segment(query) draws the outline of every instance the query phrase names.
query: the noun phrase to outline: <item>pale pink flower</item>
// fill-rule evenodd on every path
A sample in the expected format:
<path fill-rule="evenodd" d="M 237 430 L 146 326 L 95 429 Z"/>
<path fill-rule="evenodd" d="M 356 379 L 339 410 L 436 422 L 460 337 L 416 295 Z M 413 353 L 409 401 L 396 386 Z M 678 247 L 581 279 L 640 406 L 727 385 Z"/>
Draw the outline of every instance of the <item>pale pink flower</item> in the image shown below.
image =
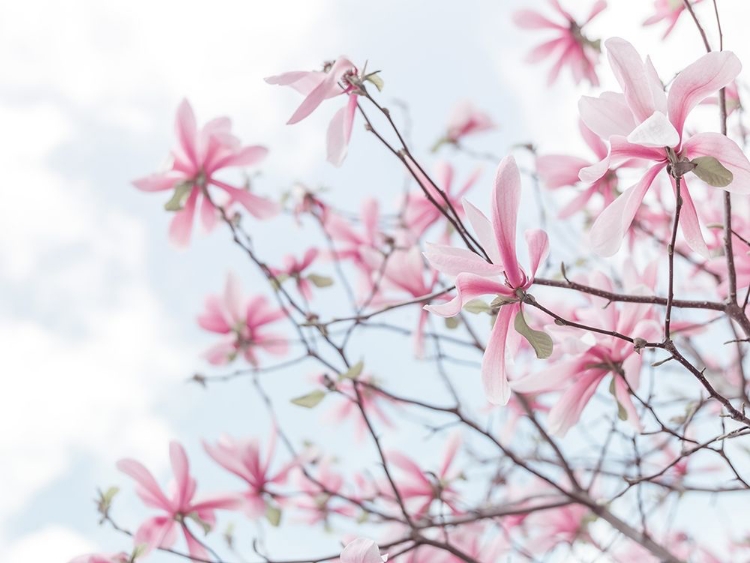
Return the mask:
<path fill-rule="evenodd" d="M 305 276 L 305 270 L 310 267 L 319 255 L 318 249 L 314 248 L 309 248 L 300 260 L 292 255 L 286 255 L 284 258 L 284 266 L 280 268 L 269 267 L 271 272 L 279 281 L 279 283 L 283 283 L 285 277 L 292 278 L 295 282 L 298 291 L 307 301 L 311 301 L 313 297 L 312 290 L 312 284 L 309 279 Z"/>
<path fill-rule="evenodd" d="M 265 219 L 277 214 L 279 207 L 276 203 L 253 194 L 247 190 L 235 187 L 216 178 L 216 174 L 223 169 L 241 166 L 251 166 L 264 159 L 268 151 L 264 146 L 241 146 L 240 142 L 231 132 L 231 121 L 224 117 L 214 119 L 198 129 L 192 108 L 187 100 L 183 100 L 178 109 L 175 126 L 178 143 L 171 153 L 172 162 L 169 170 L 136 180 L 132 183 L 139 189 L 147 192 L 175 190 L 170 207 L 177 210 L 169 229 L 170 241 L 179 246 L 189 245 L 196 208 L 200 205 L 200 216 L 206 232 L 213 229 L 217 221 L 216 201 L 208 197 L 210 185 L 227 193 L 229 199 L 224 208 L 238 201 L 256 218 Z"/>
<path fill-rule="evenodd" d="M 78 556 L 73 559 L 68 563 L 130 563 L 130 556 L 123 552 L 122 553 L 106 555 L 107 554 L 89 554 Z"/>
<path fill-rule="evenodd" d="M 347 95 L 347 104 L 336 112 L 329 125 L 327 135 L 327 160 L 336 166 L 340 166 L 346 156 L 357 106 L 357 98 L 360 88 L 357 83 L 357 68 L 346 58 L 342 56 L 332 63 L 328 63 L 323 71 L 294 71 L 271 77 L 265 79 L 267 83 L 276 85 L 289 86 L 306 96 L 304 100 L 286 124 L 294 124 L 309 116 L 324 100 L 340 95 Z"/>
<path fill-rule="evenodd" d="M 390 253 L 384 267 L 382 262 L 387 259 L 381 254 L 373 252 L 369 253 L 369 260 L 374 271 L 375 281 L 379 280 L 379 292 L 370 302 L 371 306 L 381 307 L 399 303 L 408 299 L 424 297 L 436 290 L 437 272 L 425 272 L 425 266 L 420 248 L 414 245 L 410 250 L 396 250 Z M 422 307 L 413 333 L 414 351 L 416 358 L 424 358 L 424 335 L 428 312 Z M 435 301 L 446 300 L 446 296 L 441 296 Z M 424 279 L 426 273 L 428 273 L 428 280 Z"/>
<path fill-rule="evenodd" d="M 327 522 L 332 515 L 342 516 L 346 518 L 354 518 L 357 512 L 353 506 L 335 495 L 345 493 L 345 484 L 343 476 L 334 470 L 330 459 L 326 458 L 316 464 L 316 469 L 313 476 L 316 481 L 310 480 L 300 469 L 296 474 L 297 486 L 301 494 L 297 497 L 290 497 L 286 502 L 304 513 L 303 522 L 309 525 L 313 525 L 323 522 Z"/>
<path fill-rule="evenodd" d="M 595 69 L 600 53 L 600 42 L 591 40 L 583 34 L 583 28 L 607 7 L 606 0 L 598 0 L 593 6 L 584 22 L 578 23 L 569 12 L 562 8 L 558 0 L 548 0 L 555 12 L 556 22 L 535 11 L 526 9 L 514 13 L 514 21 L 520 27 L 526 29 L 545 29 L 555 31 L 556 37 L 539 45 L 527 57 L 528 62 L 535 63 L 552 56 L 557 59 L 549 74 L 548 84 L 554 83 L 563 67 L 567 65 L 570 69 L 576 84 L 584 80 L 597 87 L 599 82 Z"/>
<path fill-rule="evenodd" d="M 176 543 L 178 527 L 183 531 L 190 555 L 197 558 L 208 559 L 209 554 L 186 524 L 192 520 L 207 533 L 215 524 L 215 511 L 219 509 L 234 510 L 240 506 L 241 501 L 237 495 L 218 495 L 199 501 L 195 500 L 196 482 L 189 474 L 189 463 L 183 447 L 178 442 L 170 442 L 170 459 L 175 479 L 169 496 L 164 493 L 150 472 L 138 461 L 131 459 L 120 460 L 117 464 L 118 469 L 134 479 L 137 483 L 136 492 L 146 506 L 159 510 L 163 514 L 150 518 L 142 523 L 134 535 L 135 546 L 145 545 L 147 553 L 155 548 L 170 548 Z"/>
<path fill-rule="evenodd" d="M 347 544 L 341 554 L 340 559 L 340 563 L 385 563 L 388 559 L 387 555 L 381 556 L 380 551 L 377 545 L 373 540 L 362 538 L 358 538 Z"/>
<path fill-rule="evenodd" d="M 469 250 L 441 245 L 429 245 L 425 254 L 432 266 L 447 275 L 456 276 L 456 297 L 446 304 L 425 306 L 429 311 L 442 316 L 449 317 L 459 314 L 464 304 L 473 299 L 485 295 L 495 295 L 502 299 L 482 362 L 482 378 L 486 395 L 490 403 L 506 405 L 510 397 L 506 365 L 506 351 L 508 335 L 516 315 L 523 314 L 519 295 L 526 291 L 533 283 L 534 276 L 548 251 L 548 236 L 543 230 L 530 230 L 526 232 L 530 263 L 530 274 L 526 273 L 519 264 L 516 252 L 516 227 L 521 191 L 520 174 L 514 158 L 508 155 L 499 165 L 492 194 L 491 221 L 473 205 L 464 200 L 464 209 L 478 239 L 491 261 L 487 261 Z"/>
<path fill-rule="evenodd" d="M 679 73 L 673 81 L 667 96 L 649 58 L 644 62 L 633 46 L 623 39 L 613 38 L 606 42 L 609 62 L 624 93 L 605 92 L 598 98 L 582 97 L 579 108 L 583 121 L 595 133 L 610 143 L 609 153 L 601 162 L 581 170 L 580 179 L 591 183 L 603 177 L 611 169 L 633 158 L 650 162 L 650 167 L 639 182 L 629 188 L 600 214 L 591 229 L 590 240 L 593 249 L 600 255 L 608 256 L 617 252 L 647 191 L 659 173 L 671 164 L 670 159 L 677 161 L 703 156 L 714 157 L 733 174 L 733 181 L 724 189 L 736 193 L 750 193 L 750 163 L 735 142 L 718 133 L 699 133 L 684 141 L 683 131 L 686 118 L 694 107 L 708 96 L 732 81 L 742 68 L 736 55 L 728 51 L 708 53 Z M 700 227 L 694 204 L 683 175 L 681 189 L 683 203 L 680 226 L 686 242 L 693 250 L 706 257 L 708 252 Z M 674 179 L 669 175 L 675 190 Z"/>
<path fill-rule="evenodd" d="M 425 194 L 420 187 L 416 192 L 408 194 L 403 215 L 405 226 L 411 236 L 417 239 L 423 235 L 428 228 L 445 218 L 441 211 Z M 462 208 L 460 204 L 461 200 L 476 182 L 481 173 L 481 168 L 477 168 L 460 186 L 454 193 L 454 167 L 441 160 L 436 166 L 433 178 L 438 187 L 443 190 L 452 206 L 459 214 L 459 218 L 463 218 Z M 420 183 L 438 205 L 443 208 L 447 207 L 445 201 L 435 187 L 417 167 L 410 166 L 419 179 Z M 450 235 L 446 229 L 445 242 Z"/>
<path fill-rule="evenodd" d="M 250 518 L 257 518 L 264 515 L 266 510 L 266 495 L 276 499 L 277 492 L 268 486 L 281 485 L 286 482 L 289 471 L 297 465 L 297 460 L 293 460 L 272 472 L 271 467 L 277 439 L 277 431 L 273 429 L 267 451 L 264 459 L 257 439 L 236 440 L 224 434 L 215 446 L 204 441 L 204 448 L 210 457 L 217 463 L 230 472 L 245 480 L 250 489 L 242 495 L 245 501 L 245 511 Z"/>
<path fill-rule="evenodd" d="M 465 100 L 456 104 L 453 109 L 448 120 L 447 131 L 444 137 L 441 141 L 456 144 L 468 136 L 495 129 L 496 125 L 487 113 L 479 109 L 470 100 Z"/>
<path fill-rule="evenodd" d="M 619 416 L 628 420 L 639 431 L 641 427 L 639 418 L 631 397 L 630 389 L 637 390 L 639 386 L 642 357 L 634 348 L 633 344 L 622 339 L 597 333 L 590 333 L 587 337 L 593 338 L 595 343 L 583 351 L 572 350 L 569 358 L 558 358 L 549 368 L 515 380 L 510 384 L 514 391 L 524 393 L 537 393 L 565 389 L 560 398 L 556 400 L 549 413 L 548 422 L 550 433 L 562 436 L 579 420 L 582 413 L 603 380 L 611 374 L 610 388 L 617 402 Z M 577 309 L 576 319 L 590 326 L 643 338 L 651 342 L 660 335 L 660 325 L 650 317 L 651 305 L 631 303 L 609 304 L 603 299 L 588 295 L 593 307 Z M 615 289 L 609 279 L 600 273 L 592 274 L 590 285 L 612 293 Z"/>
<path fill-rule="evenodd" d="M 580 183 L 579 175 L 581 170 L 593 164 L 590 160 L 574 156 L 559 154 L 539 155 L 536 160 L 536 169 L 539 177 L 546 186 L 551 189 L 574 186 Z M 592 198 L 598 194 L 603 198 L 604 207 L 613 202 L 617 194 L 618 184 L 617 170 L 613 168 L 600 178 L 589 185 L 584 185 L 582 191 L 559 211 L 559 218 L 567 218 L 579 211 L 585 210 Z M 606 144 L 596 135 L 587 128 L 583 122 L 579 120 L 579 129 L 584 140 L 591 149 L 598 161 L 607 157 L 608 150 Z M 627 166 L 629 162 L 622 165 Z"/>
<path fill-rule="evenodd" d="M 258 349 L 275 356 L 284 356 L 288 350 L 288 341 L 282 332 L 270 332 L 266 326 L 286 317 L 286 313 L 281 309 L 272 307 L 264 296 L 258 295 L 247 299 L 242 297 L 240 283 L 237 277 L 230 273 L 227 277 L 224 294 L 220 296 L 212 295 L 206 298 L 204 313 L 198 317 L 198 324 L 205 330 L 227 336 L 220 343 L 212 347 L 206 354 L 207 361 L 215 365 L 222 365 L 232 361 L 241 353 L 252 366 L 257 366 L 259 362 L 256 353 Z"/>
<path fill-rule="evenodd" d="M 663 21 L 667 21 L 667 26 L 661 39 L 666 39 L 672 31 L 681 15 L 685 9 L 685 5 L 684 0 L 655 0 L 654 5 L 655 12 L 648 18 L 644 21 L 643 25 L 648 26 L 656 24 Z M 695 5 L 703 0 L 690 0 Z"/>
<path fill-rule="evenodd" d="M 425 515 L 434 501 L 444 502 L 454 514 L 459 513 L 458 503 L 460 496 L 455 486 L 455 482 L 460 475 L 460 471 L 451 468 L 462 442 L 461 435 L 456 432 L 449 437 L 439 470 L 435 472 L 424 472 L 417 463 L 407 456 L 399 452 L 393 451 L 387 454 L 387 461 L 401 470 L 400 474 L 396 481 L 396 486 L 400 494 L 413 516 L 418 519 Z"/>

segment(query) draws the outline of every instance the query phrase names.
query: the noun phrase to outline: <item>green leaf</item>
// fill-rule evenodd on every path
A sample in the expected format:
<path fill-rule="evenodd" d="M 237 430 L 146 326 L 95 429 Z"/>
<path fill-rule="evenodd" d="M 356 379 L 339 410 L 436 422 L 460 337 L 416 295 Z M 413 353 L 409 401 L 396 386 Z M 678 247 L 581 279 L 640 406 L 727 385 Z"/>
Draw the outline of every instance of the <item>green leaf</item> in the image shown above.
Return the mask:
<path fill-rule="evenodd" d="M 615 386 L 615 377 L 614 374 L 611 380 L 609 387 L 609 391 L 615 399 L 617 404 L 618 412 L 618 418 L 622 421 L 628 421 L 628 414 L 624 407 L 617 398 Z"/>
<path fill-rule="evenodd" d="M 281 510 L 276 506 L 267 503 L 266 508 L 265 516 L 269 523 L 274 527 L 278 527 L 280 523 L 282 514 Z"/>
<path fill-rule="evenodd" d="M 200 525 L 205 535 L 208 535 L 212 528 L 211 524 L 204 520 L 200 518 L 200 517 L 196 512 L 192 512 L 186 516 L 195 522 Z"/>
<path fill-rule="evenodd" d="M 458 328 L 459 324 L 460 326 L 460 321 L 458 317 L 448 317 L 444 319 L 445 321 L 445 325 L 447 328 L 452 330 Z"/>
<path fill-rule="evenodd" d="M 361 374 L 363 370 L 364 365 L 363 361 L 359 361 L 348 369 L 346 372 L 339 374 L 338 378 L 339 380 L 348 379 L 357 379 Z"/>
<path fill-rule="evenodd" d="M 384 82 L 378 73 L 379 71 L 372 73 L 368 74 L 365 78 L 365 80 L 371 82 L 381 93 L 384 86 Z"/>
<path fill-rule="evenodd" d="M 463 308 L 467 312 L 475 314 L 486 313 L 490 313 L 491 309 L 489 305 L 480 299 L 473 299 L 465 304 Z"/>
<path fill-rule="evenodd" d="M 326 392 L 322 390 L 316 390 L 303 396 L 291 400 L 293 404 L 307 408 L 313 408 L 319 404 L 326 396 Z"/>
<path fill-rule="evenodd" d="M 514 322 L 514 329 L 525 338 L 533 348 L 538 359 L 543 359 L 549 358 L 553 350 L 553 341 L 549 335 L 542 331 L 535 330 L 529 327 L 523 315 L 523 311 L 519 311 L 516 316 Z"/>
<path fill-rule="evenodd" d="M 490 304 L 491 309 L 496 309 L 500 307 L 509 303 L 517 302 L 518 300 L 517 298 L 498 295 Z"/>
<path fill-rule="evenodd" d="M 733 180 L 733 174 L 719 162 L 716 158 L 709 156 L 702 156 L 696 158 L 691 161 L 695 166 L 693 173 L 706 183 L 714 187 L 724 188 L 731 184 Z"/>
<path fill-rule="evenodd" d="M 321 288 L 329 287 L 333 285 L 335 281 L 331 277 L 319 275 L 312 273 L 307 276 L 307 279 L 313 283 L 316 287 Z"/>
<path fill-rule="evenodd" d="M 164 208 L 166 210 L 175 212 L 183 209 L 185 201 L 193 187 L 192 184 L 183 182 L 175 186 L 171 199 L 165 203 Z"/>
<path fill-rule="evenodd" d="M 120 491 L 119 487 L 113 486 L 105 491 L 102 495 L 102 500 L 108 504 L 112 504 L 111 503 L 115 495 Z"/>
<path fill-rule="evenodd" d="M 131 561 L 134 561 L 143 555 L 147 552 L 149 548 L 149 544 L 139 544 L 134 547 L 131 557 Z"/>

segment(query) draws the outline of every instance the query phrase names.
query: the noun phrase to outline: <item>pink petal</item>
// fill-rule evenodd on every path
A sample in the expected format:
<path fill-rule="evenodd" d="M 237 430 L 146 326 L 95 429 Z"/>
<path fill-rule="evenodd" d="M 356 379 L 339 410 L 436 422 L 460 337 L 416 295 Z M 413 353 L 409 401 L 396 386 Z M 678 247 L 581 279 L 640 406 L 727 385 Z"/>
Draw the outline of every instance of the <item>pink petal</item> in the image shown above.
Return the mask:
<path fill-rule="evenodd" d="M 427 243 L 424 255 L 430 263 L 432 267 L 445 274 L 451 276 L 456 276 L 462 273 L 470 273 L 486 277 L 497 276 L 503 273 L 503 267 L 499 264 L 491 264 L 470 250 L 451 246 Z"/>
<path fill-rule="evenodd" d="M 498 168 L 492 198 L 492 223 L 502 263 L 504 267 L 506 276 L 513 287 L 519 287 L 523 282 L 523 276 L 518 265 L 516 253 L 516 224 L 520 200 L 521 189 L 520 174 L 513 156 L 504 157 Z"/>
<path fill-rule="evenodd" d="M 607 6 L 606 0 L 598 0 L 592 7 L 590 12 L 588 16 L 581 25 L 584 25 L 588 23 L 592 20 L 604 10 Z"/>
<path fill-rule="evenodd" d="M 170 443 L 170 458 L 173 471 L 176 481 L 178 494 L 177 499 L 178 506 L 181 507 L 190 499 L 194 491 L 195 485 L 189 474 L 189 464 L 185 450 L 178 442 L 174 441 Z"/>
<path fill-rule="evenodd" d="M 343 90 L 338 83 L 346 72 L 355 69 L 354 65 L 344 57 L 340 57 L 328 72 L 324 80 L 310 92 L 302 103 L 294 113 L 287 123 L 292 124 L 296 123 L 308 116 L 327 98 L 343 92 Z"/>
<path fill-rule="evenodd" d="M 164 494 L 152 475 L 140 462 L 132 459 L 124 459 L 117 462 L 117 468 L 124 473 L 134 479 L 141 489 L 140 492 L 143 499 L 149 505 L 155 508 L 160 508 L 166 510 L 170 510 L 171 504 Z"/>
<path fill-rule="evenodd" d="M 133 185 L 140 190 L 148 192 L 161 191 L 173 189 L 181 178 L 172 176 L 168 176 L 164 174 L 155 174 L 142 178 L 133 181 Z"/>
<path fill-rule="evenodd" d="M 720 51 L 706 54 L 679 73 L 671 85 L 668 98 L 668 111 L 670 120 L 674 125 L 678 132 L 682 133 L 685 120 L 692 109 L 707 97 L 733 81 L 742 69 L 741 63 L 735 54 L 729 51 Z"/>
<path fill-rule="evenodd" d="M 347 105 L 338 110 L 329 124 L 327 135 L 327 160 L 335 166 L 340 166 L 345 158 L 347 153 L 348 146 L 351 136 L 355 114 L 357 107 L 357 95 L 349 95 Z"/>
<path fill-rule="evenodd" d="M 582 358 L 576 358 L 551 362 L 553 364 L 548 368 L 515 380 L 510 383 L 512 389 L 517 392 L 524 393 L 537 393 L 557 390 L 563 387 L 582 372 L 587 359 L 585 356 Z"/>
<path fill-rule="evenodd" d="M 497 245 L 492 224 L 482 212 L 475 206 L 465 199 L 462 202 L 466 216 L 474 231 L 475 235 L 482 247 L 494 264 L 502 265 L 502 260 Z"/>
<path fill-rule="evenodd" d="M 508 304 L 500 308 L 487 344 L 482 363 L 481 371 L 484 390 L 487 399 L 491 404 L 503 405 L 507 404 L 511 394 L 506 371 L 506 361 L 505 357 L 506 343 L 509 329 L 514 317 L 520 310 L 520 306 L 516 304 Z"/>
<path fill-rule="evenodd" d="M 640 122 L 644 121 L 658 109 L 651 86 L 651 79 L 642 58 L 630 43 L 620 38 L 611 38 L 605 42 L 609 61 L 616 78 L 622 89 L 628 105 L 636 119 Z"/>
<path fill-rule="evenodd" d="M 601 138 L 605 140 L 614 135 L 626 136 L 635 128 L 636 123 L 623 95 L 612 92 L 604 92 L 597 98 L 586 96 L 582 96 L 578 104 L 579 112 L 581 119 L 588 128 Z"/>
<path fill-rule="evenodd" d="M 266 83 L 274 85 L 290 86 L 305 96 L 309 94 L 326 79 L 326 73 L 322 71 L 292 71 L 275 76 L 264 78 Z"/>
<path fill-rule="evenodd" d="M 196 119 L 192 108 L 187 100 L 183 99 L 178 108 L 175 124 L 175 130 L 179 145 L 185 155 L 193 166 L 197 168 L 199 164 L 197 160 L 197 149 L 196 145 L 197 131 Z"/>
<path fill-rule="evenodd" d="M 547 187 L 552 189 L 567 186 L 573 186 L 579 182 L 579 171 L 590 164 L 587 160 L 577 157 L 565 155 L 543 155 L 536 158 L 536 166 L 537 172 L 540 178 Z"/>
<path fill-rule="evenodd" d="M 723 189 L 732 193 L 745 194 L 750 193 L 750 163 L 742 150 L 734 141 L 719 133 L 708 132 L 695 135 L 683 143 L 683 152 L 691 159 L 700 156 L 712 156 L 720 161 L 726 168 L 732 172 L 734 178 L 731 184 Z"/>
<path fill-rule="evenodd" d="M 176 542 L 176 524 L 174 520 L 168 517 L 160 516 L 148 519 L 139 527 L 134 536 L 133 540 L 135 545 L 146 545 L 146 554 L 156 548 L 162 547 L 167 548 L 171 547 Z"/>
<path fill-rule="evenodd" d="M 540 229 L 534 229 L 525 231 L 525 236 L 527 244 L 530 262 L 530 273 L 532 277 L 536 275 L 539 266 L 547 257 L 549 250 L 549 242 L 547 233 Z"/>
<path fill-rule="evenodd" d="M 556 50 L 560 47 L 566 44 L 567 38 L 563 37 L 564 38 L 557 38 L 543 43 L 534 48 L 525 58 L 526 62 L 533 64 L 538 62 L 548 57 Z"/>
<path fill-rule="evenodd" d="M 549 429 L 552 434 L 563 437 L 567 432 L 580 418 L 582 412 L 594 394 L 600 382 L 607 372 L 600 370 L 591 370 L 583 372 L 578 380 L 566 390 L 551 409 L 548 420 Z"/>
<path fill-rule="evenodd" d="M 451 465 L 462 443 L 462 435 L 458 432 L 454 432 L 449 438 L 444 456 L 438 475 L 442 478 L 446 476 Z"/>
<path fill-rule="evenodd" d="M 233 152 L 219 159 L 206 168 L 209 174 L 223 168 L 239 166 L 252 166 L 265 159 L 269 151 L 266 147 L 260 146 L 247 146 L 235 152 Z"/>
<path fill-rule="evenodd" d="M 530 10 L 519 10 L 513 14 L 513 21 L 518 26 L 525 29 L 565 29 L 565 27 L 559 24 L 553 22 L 537 12 Z"/>
<path fill-rule="evenodd" d="M 425 309 L 435 314 L 445 317 L 451 317 L 457 315 L 465 303 L 473 299 L 481 296 L 490 294 L 512 296 L 512 292 L 508 287 L 496 281 L 480 276 L 468 273 L 460 273 L 456 279 L 456 296 L 451 301 L 444 304 L 434 305 L 426 305 Z"/>
<path fill-rule="evenodd" d="M 200 190 L 194 186 L 187 200 L 184 208 L 176 213 L 171 222 L 169 229 L 169 237 L 171 242 L 177 247 L 184 248 L 188 246 L 190 242 L 192 228 L 195 211 L 196 203 Z"/>
<path fill-rule="evenodd" d="M 216 208 L 209 198 L 204 197 L 201 204 L 200 214 L 203 227 L 206 232 L 212 231 L 215 227 L 218 220 L 218 214 Z"/>
<path fill-rule="evenodd" d="M 689 247 L 704 258 L 708 260 L 711 256 L 702 233 L 696 209 L 686 183 L 686 179 L 683 176 L 681 184 L 681 195 L 683 202 L 679 223 L 680 229 Z M 672 180 L 673 189 L 676 194 L 676 186 L 673 178 Z"/>
<path fill-rule="evenodd" d="M 370 539 L 358 538 L 348 544 L 341 553 L 340 559 L 341 563 L 382 563 L 383 559 L 380 555 L 379 549 L 376 543 Z"/>
<path fill-rule="evenodd" d="M 262 220 L 271 218 L 277 215 L 280 210 L 280 206 L 275 202 L 269 199 L 258 196 L 247 190 L 234 187 L 221 181 L 212 180 L 213 184 L 227 192 L 230 197 L 232 202 L 238 202 L 252 215 L 258 219 Z"/>
<path fill-rule="evenodd" d="M 601 213 L 594 223 L 590 231 L 589 238 L 592 248 L 596 253 L 602 256 L 610 256 L 616 253 L 620 247 L 625 234 L 629 228 L 647 191 L 658 173 L 666 166 L 661 163 L 650 168 L 639 182 L 625 191 Z"/>

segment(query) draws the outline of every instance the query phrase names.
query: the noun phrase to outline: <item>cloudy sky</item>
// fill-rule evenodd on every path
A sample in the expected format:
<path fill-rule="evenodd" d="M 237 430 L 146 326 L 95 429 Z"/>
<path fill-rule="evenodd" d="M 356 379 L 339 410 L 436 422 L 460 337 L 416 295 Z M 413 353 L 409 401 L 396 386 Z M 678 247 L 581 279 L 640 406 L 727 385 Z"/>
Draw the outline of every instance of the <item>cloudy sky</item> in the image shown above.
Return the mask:
<path fill-rule="evenodd" d="M 184 383 L 192 372 L 205 369 L 199 354 L 212 342 L 194 324 L 205 294 L 218 290 L 228 269 L 248 270 L 222 233 L 197 237 L 189 252 L 175 252 L 166 239 L 167 220 L 159 197 L 137 192 L 128 182 L 161 166 L 172 142 L 173 112 L 181 99 L 188 96 L 201 120 L 229 114 L 242 141 L 267 145 L 271 150 L 260 184 L 263 192 L 277 197 L 296 181 L 331 187 L 342 207 L 356 209 L 363 196 L 376 190 L 399 190 L 403 173 L 359 128 L 345 166 L 338 171 L 324 163 L 325 111 L 292 128 L 283 125 L 298 101 L 292 93 L 266 85 L 261 78 L 281 71 L 313 68 L 341 54 L 383 70 L 386 99 L 407 102 L 415 145 L 426 150 L 438 135 L 453 103 L 467 97 L 488 110 L 502 126 L 502 132 L 487 138 L 494 153 L 502 154 L 514 143 L 534 140 L 551 150 L 580 145 L 575 133 L 577 89 L 566 74 L 553 88 L 546 87 L 546 67 L 526 67 L 522 56 L 539 38 L 526 36 L 511 26 L 510 13 L 519 6 L 544 2 L 421 1 L 383 0 L 368 3 L 321 0 L 271 2 L 215 0 L 203 3 L 172 0 L 28 0 L 0 5 L 0 153 L 4 171 L 0 215 L 0 370 L 4 382 L 0 403 L 0 558 L 4 563 L 63 562 L 82 551 L 125 547 L 118 536 L 98 528 L 92 502 L 95 486 L 130 485 L 114 470 L 114 462 L 124 455 L 136 457 L 164 476 L 169 439 L 181 439 L 191 453 L 200 451 L 199 435 L 213 438 L 224 430 L 237 434 L 264 433 L 267 426 L 258 405 L 227 388 L 206 392 Z M 612 8 L 590 31 L 607 29 L 634 41 L 643 53 L 658 48 L 659 32 L 638 27 L 652 2 L 644 0 L 611 0 Z M 701 53 L 694 30 L 684 21 L 677 34 L 653 58 L 666 77 Z M 743 56 L 742 28 L 744 1 L 725 1 L 727 45 Z M 267 232 L 269 254 L 295 248 L 292 225 Z M 123 517 L 135 523 L 137 506 L 124 502 Z"/>

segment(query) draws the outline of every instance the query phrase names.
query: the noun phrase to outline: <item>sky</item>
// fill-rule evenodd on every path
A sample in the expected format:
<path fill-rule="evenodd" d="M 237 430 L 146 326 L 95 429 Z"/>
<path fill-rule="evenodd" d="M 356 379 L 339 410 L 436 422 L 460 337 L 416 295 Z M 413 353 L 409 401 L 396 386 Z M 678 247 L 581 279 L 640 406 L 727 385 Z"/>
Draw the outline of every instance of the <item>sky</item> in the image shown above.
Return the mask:
<path fill-rule="evenodd" d="M 428 149 L 437 138 L 454 103 L 468 97 L 495 117 L 502 130 L 487 137 L 485 147 L 502 156 L 512 144 L 532 140 L 548 151 L 581 148 L 576 132 L 576 101 L 582 92 L 565 73 L 555 86 L 546 86 L 546 65 L 529 67 L 522 57 L 540 39 L 513 28 L 509 16 L 520 6 L 543 5 L 543 1 L 410 1 L 348 2 L 332 0 L 269 2 L 216 0 L 210 3 L 128 0 L 28 0 L 0 5 L 0 153 L 4 172 L 0 213 L 0 369 L 4 382 L 0 405 L 0 562 L 63 562 L 84 551 L 125 547 L 118 535 L 98 527 L 92 501 L 95 487 L 116 484 L 132 490 L 113 465 L 121 456 L 135 457 L 162 476 L 166 474 L 168 440 L 182 440 L 191 454 L 200 455 L 200 437 L 214 439 L 222 432 L 264 435 L 269 425 L 248 387 L 202 389 L 184 383 L 192 373 L 207 369 L 199 354 L 213 342 L 194 323 L 207 293 L 218 292 L 229 269 L 250 276 L 250 270 L 223 234 L 197 235 L 189 251 L 177 251 L 167 242 L 167 220 L 159 196 L 137 192 L 129 182 L 160 168 L 171 146 L 173 113 L 182 98 L 189 98 L 202 122 L 218 115 L 230 115 L 243 142 L 267 145 L 271 151 L 258 183 L 262 192 L 277 198 L 297 181 L 330 187 L 341 207 L 356 211 L 363 196 L 377 189 L 398 194 L 403 171 L 357 126 L 347 162 L 338 170 L 325 163 L 325 128 L 331 113 L 322 110 L 294 128 L 283 125 L 299 101 L 292 92 L 266 85 L 262 77 L 289 70 L 313 68 L 341 54 L 383 71 L 385 100 L 406 102 L 414 144 L 429 163 Z M 592 36 L 607 28 L 633 41 L 642 52 L 655 51 L 655 64 L 668 76 L 702 53 L 694 29 L 685 20 L 663 49 L 657 31 L 639 27 L 651 4 L 644 0 L 610 0 L 611 8 L 591 29 Z M 728 46 L 750 61 L 750 45 L 741 43 L 748 5 L 726 0 L 725 33 Z M 292 222 L 258 229 L 269 256 L 289 251 L 297 246 Z M 138 505 L 123 499 L 122 519 L 137 523 Z M 485 202 L 490 167 L 485 167 L 483 184 L 472 197 Z M 307 416 L 286 408 L 294 426 L 305 428 Z M 462 174 L 468 174 L 475 164 L 459 158 Z M 309 536 L 310 545 L 329 547 L 335 544 Z"/>

